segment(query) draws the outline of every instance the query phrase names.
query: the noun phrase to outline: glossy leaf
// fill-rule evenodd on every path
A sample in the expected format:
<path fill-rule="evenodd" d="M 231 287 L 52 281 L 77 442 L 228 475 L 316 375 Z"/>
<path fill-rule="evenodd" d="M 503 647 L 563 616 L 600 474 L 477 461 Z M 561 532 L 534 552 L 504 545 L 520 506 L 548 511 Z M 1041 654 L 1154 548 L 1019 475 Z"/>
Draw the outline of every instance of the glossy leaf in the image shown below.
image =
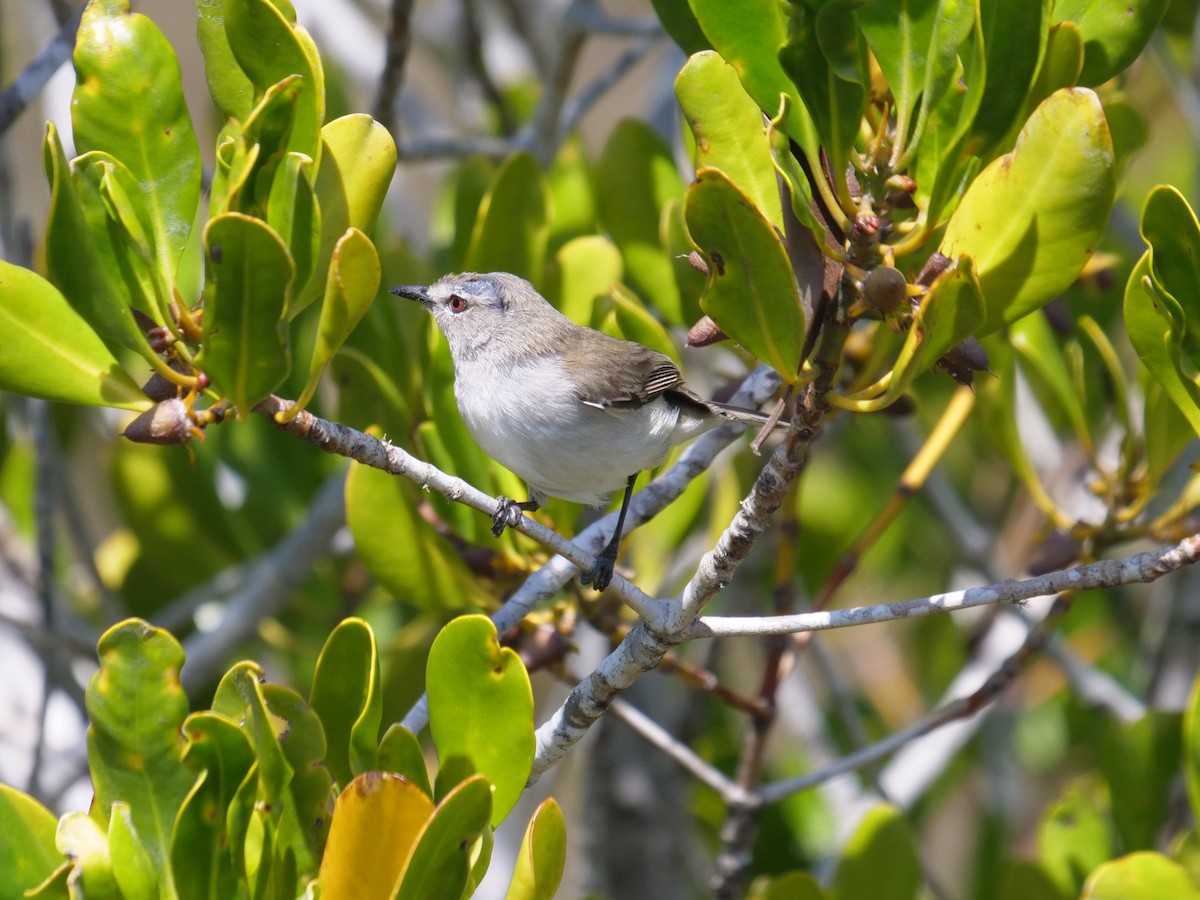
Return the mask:
<path fill-rule="evenodd" d="M 201 168 L 199 148 L 183 96 L 179 65 L 173 50 L 157 26 L 146 16 L 130 12 L 128 0 L 94 0 L 86 7 L 76 38 L 74 58 L 77 80 L 72 100 L 73 135 L 78 154 L 97 149 L 111 154 L 127 167 L 138 182 L 149 219 L 159 269 L 168 283 L 173 281 L 174 272 L 194 220 L 199 199 Z"/>
<path fill-rule="evenodd" d="M 173 636 L 140 620 L 128 620 L 107 630 L 98 643 L 100 668 L 87 687 L 86 704 L 91 723 L 87 732 L 88 755 L 100 818 L 107 823 L 114 802 L 127 803 L 139 837 L 158 871 L 169 872 L 170 839 L 176 815 L 194 779 L 182 762 L 184 744 L 181 731 L 188 704 L 177 677 L 183 661 L 183 650 Z"/>
<path fill-rule="evenodd" d="M 1169 815 L 1171 791 L 1180 771 L 1182 724 L 1180 715 L 1158 711 L 1149 711 L 1138 720 L 1128 725 L 1109 724 L 1100 748 L 1100 762 L 1109 786 L 1113 822 L 1122 840 L 1121 846 L 1127 850 L 1153 849 Z"/>
<path fill-rule="evenodd" d="M 403 491 L 398 477 L 369 467 L 354 465 L 349 470 L 346 488 L 347 521 L 359 556 L 372 574 L 400 602 L 422 609 L 460 609 L 483 605 L 486 599 L 478 583 L 449 543 L 421 518 L 411 498 Z"/>
<path fill-rule="evenodd" d="M 1190 878 L 1186 869 L 1177 862 L 1159 853 L 1142 850 L 1102 864 L 1088 877 L 1081 896 L 1087 900 L 1131 900 L 1135 898 L 1171 898 L 1175 900 L 1199 900 L 1200 891 Z"/>
<path fill-rule="evenodd" d="M 160 883 L 165 880 L 137 834 L 128 803 L 117 802 L 112 805 L 107 840 L 113 875 L 122 895 L 126 897 L 154 897 L 160 891 Z"/>
<path fill-rule="evenodd" d="M 33 798 L 8 785 L 0 783 L 0 872 L 5 874 L 4 882 L 0 884 L 0 899 L 15 900 L 23 895 L 24 891 L 40 884 L 64 861 L 55 844 L 56 820 L 53 814 Z"/>
<path fill-rule="evenodd" d="M 491 787 L 484 776 L 476 775 L 458 785 L 442 800 L 426 823 L 410 856 L 401 880 L 394 893 L 395 900 L 420 900 L 431 897 L 460 897 L 466 887 L 470 869 L 470 858 L 473 846 L 487 827 L 492 813 Z"/>
<path fill-rule="evenodd" d="M 1136 58 L 1149 41 L 1171 0 L 1056 0 L 1054 11 L 1055 21 L 1070 20 L 1076 24 L 1084 40 L 1085 57 L 1079 83 L 1091 87 L 1100 85 L 1126 69 Z"/>
<path fill-rule="evenodd" d="M 696 141 L 696 168 L 711 167 L 722 170 L 729 179 L 740 188 L 770 222 L 782 231 L 784 226 L 779 193 L 771 151 L 764 132 L 762 112 L 746 93 L 733 67 L 713 51 L 694 54 L 680 72 L 675 81 L 675 94 Z"/>
<path fill-rule="evenodd" d="M 549 194 L 539 165 L 531 154 L 523 153 L 511 157 L 497 172 L 480 206 L 465 263 L 466 270 L 476 272 L 507 271 L 537 283 L 541 280 L 548 238 Z"/>
<path fill-rule="evenodd" d="M 943 273 L 931 287 L 918 308 L 905 343 L 898 357 L 886 395 L 888 403 L 897 399 L 917 376 L 929 370 L 944 353 L 976 331 L 985 318 L 985 307 L 972 259 L 963 256 L 954 268 Z"/>
<path fill-rule="evenodd" d="M 320 296 L 325 286 L 323 275 L 330 264 L 335 246 L 350 227 L 369 235 L 374 231 L 377 219 L 396 167 L 397 153 L 394 141 L 386 128 L 365 114 L 354 114 L 339 118 L 325 125 L 321 132 L 321 153 L 315 188 L 321 216 L 321 233 L 319 258 L 307 287 L 298 294 L 290 312 L 293 318 Z"/>
<path fill-rule="evenodd" d="M 988 78 L 981 104 L 981 113 L 973 128 L 973 134 L 983 148 L 993 147 L 1010 131 L 1024 105 L 1046 47 L 1052 0 L 1036 0 L 1026 3 L 1014 4 L 1005 0 L 984 0 L 980 4 L 981 25 L 988 70 L 1003 76 Z"/>
<path fill-rule="evenodd" d="M 548 279 L 546 297 L 565 315 L 577 324 L 590 324 L 596 298 L 607 295 L 612 287 L 621 281 L 623 269 L 620 251 L 609 239 L 601 235 L 592 235 L 571 240 L 562 246 L 556 254 Z"/>
<path fill-rule="evenodd" d="M 434 805 L 427 795 L 399 775 L 382 772 L 366 772 L 353 779 L 338 796 L 318 879 L 323 900 L 351 900 L 392 897 L 395 886 L 404 871 L 417 840 L 434 811 Z"/>
<path fill-rule="evenodd" d="M 0 389 L 47 399 L 89 405 L 108 406 L 136 411 L 148 410 L 152 405 L 89 325 L 54 286 L 31 271 L 0 260 L 0 332 L 5 336 L 0 345 Z"/>
<path fill-rule="evenodd" d="M 682 323 L 679 295 L 671 262 L 661 244 L 660 225 L 662 210 L 668 201 L 682 197 L 683 187 L 669 148 L 658 134 L 643 122 L 627 119 L 618 123 L 607 140 L 596 168 L 597 211 L 602 225 L 620 250 L 628 284 L 673 323 Z"/>
<path fill-rule="evenodd" d="M 975 180 L 952 217 L 940 250 L 952 258 L 969 254 L 975 262 L 989 317 L 979 334 L 987 334 L 1041 307 L 1072 283 L 1097 247 L 1115 196 L 1115 178 L 1112 146 L 1100 104 L 1094 93 L 1081 88 L 1059 91 L 1040 105 L 1023 128 L 1013 152 L 993 162 Z"/>
<path fill-rule="evenodd" d="M 1025 368 L 1036 375 L 1047 396 L 1055 402 L 1056 421 L 1066 421 L 1085 446 L 1093 446 L 1088 422 L 1081 396 L 1074 385 L 1064 354 L 1045 316 L 1028 316 L 1013 324 L 1008 333 L 1010 342 L 1020 357 Z"/>
<path fill-rule="evenodd" d="M 852 203 L 844 177 L 854 143 L 859 133 L 868 97 L 869 79 L 866 45 L 855 14 L 860 0 L 832 0 L 815 12 L 795 11 L 788 41 L 779 52 L 779 60 L 792 81 L 812 119 L 844 206 Z"/>
<path fill-rule="evenodd" d="M 429 796 L 433 793 L 430 785 L 422 749 L 416 736 L 398 723 L 391 723 L 380 742 L 378 750 L 378 765 L 382 770 L 394 773 L 402 776 Z"/>
<path fill-rule="evenodd" d="M 879 805 L 869 811 L 848 841 L 833 877 L 834 896 L 841 900 L 870 896 L 876 900 L 909 900 L 916 897 L 922 880 L 921 865 L 912 831 L 899 811 L 889 805 Z"/>
<path fill-rule="evenodd" d="M 518 854 L 516 867 L 505 900 L 552 900 L 561 881 L 566 859 L 566 828 L 561 810 L 553 798 L 549 798 L 539 805 L 528 825 Z"/>
<path fill-rule="evenodd" d="M 348 785 L 354 775 L 375 767 L 379 729 L 382 718 L 379 660 L 373 632 L 367 623 L 357 617 L 341 621 L 327 639 L 314 672 L 309 702 L 321 721 L 327 743 L 325 762 L 337 784 Z"/>
<path fill-rule="evenodd" d="M 244 120 L 254 105 L 255 87 L 235 59 L 226 29 L 226 6 L 233 0 L 196 0 L 197 16 L 197 38 L 205 63 L 205 73 L 210 93 L 217 107 L 226 118 Z"/>
<path fill-rule="evenodd" d="M 266 218 L 288 247 L 296 270 L 293 295 L 303 294 L 313 276 L 320 252 L 321 228 L 321 215 L 312 181 L 313 161 L 301 153 L 288 153 L 272 183 L 266 210 Z"/>
<path fill-rule="evenodd" d="M 728 335 L 790 382 L 796 379 L 805 330 L 803 312 L 785 248 L 771 225 L 744 195 L 717 169 L 702 169 L 689 190 L 685 207 L 688 227 L 694 241 L 708 260 L 709 280 L 700 305 Z"/>
<path fill-rule="evenodd" d="M 1041 864 L 1064 895 L 1076 896 L 1088 874 L 1101 864 L 1112 857 L 1112 845 L 1107 822 L 1099 809 L 1079 787 L 1068 789 L 1060 800 L 1048 808 L 1044 814 L 1038 830 L 1038 845 Z"/>
<path fill-rule="evenodd" d="M 59 822 L 56 838 L 58 849 L 72 860 L 73 870 L 70 881 L 75 897 L 103 900 L 121 900 L 122 895 L 114 874 L 107 838 L 97 821 L 82 812 L 68 813 Z"/>
<path fill-rule="evenodd" d="M 1200 354 L 1188 351 L 1191 336 L 1200 331 L 1200 305 L 1194 292 L 1200 284 L 1200 269 L 1192 256 L 1200 249 L 1200 223 L 1182 195 L 1174 188 L 1160 186 L 1149 193 L 1143 209 L 1141 226 L 1143 237 L 1151 247 L 1134 268 L 1126 287 L 1124 311 L 1126 328 L 1131 344 L 1149 371 L 1200 435 L 1200 388 L 1188 373 Z"/>
<path fill-rule="evenodd" d="M 858 11 L 858 20 L 868 43 L 886 79 L 895 103 L 897 133 L 906 141 L 916 112 L 919 97 L 925 82 L 925 73 L 933 33 L 942 5 L 938 0 L 868 0 Z"/>
<path fill-rule="evenodd" d="M 374 246 L 367 236 L 356 229 L 350 228 L 336 245 L 328 272 L 325 297 L 321 309 L 307 382 L 297 404 L 296 411 L 307 405 L 314 393 L 327 366 L 368 310 L 378 291 L 381 275 L 380 261 Z"/>
<path fill-rule="evenodd" d="M 827 900 L 828 895 L 812 875 L 802 871 L 794 871 L 771 879 L 761 892 L 753 894 L 753 900 Z"/>
<path fill-rule="evenodd" d="M 325 114 L 325 87 L 323 70 L 306 45 L 309 40 L 303 28 L 295 24 L 270 0 L 226 0 L 224 11 L 225 36 L 233 57 L 255 89 L 255 99 L 262 97 L 269 88 L 291 75 L 299 75 L 303 79 L 295 107 L 295 113 L 288 139 L 287 149 L 319 160 L 321 151 L 321 129 Z"/>
<path fill-rule="evenodd" d="M 283 382 L 290 369 L 290 354 L 281 322 L 290 301 L 294 267 L 283 241 L 265 222 L 239 213 L 226 213 L 209 221 L 204 236 L 212 283 L 205 296 L 203 354 L 199 361 L 216 389 L 230 398 L 242 416 Z"/>
<path fill-rule="evenodd" d="M 1031 110 L 1058 90 L 1076 85 L 1083 65 L 1083 41 L 1078 29 L 1073 22 L 1065 21 L 1052 26 L 1047 35 L 1046 49 L 1033 84 L 1028 95 L 1026 109 Z"/>
<path fill-rule="evenodd" d="M 516 652 L 499 645 L 494 624 L 485 616 L 471 615 L 451 620 L 434 641 L 428 658 L 426 679 L 431 729 L 441 765 L 457 757 L 469 760 L 474 771 L 487 777 L 494 789 L 491 817 L 493 827 L 499 824 L 513 807 L 523 791 L 532 766 L 534 752 L 533 701 L 529 677 Z"/>
<path fill-rule="evenodd" d="M 308 707 L 298 697 L 288 710 L 277 696 L 274 703 L 268 703 L 268 689 L 283 690 L 277 686 L 265 685 L 263 671 L 253 662 L 241 662 L 228 671 L 219 684 L 213 698 L 212 711 L 242 725 L 252 747 L 257 764 L 254 770 L 257 777 L 248 778 L 240 788 L 234 805 L 242 817 L 230 816 L 230 843 L 236 854 L 254 850 L 247 845 L 246 835 L 252 829 L 262 829 L 262 860 L 247 859 L 240 861 L 239 868 L 257 868 L 263 878 L 290 871 L 311 872 L 316 868 L 317 845 L 321 829 L 320 815 L 309 804 L 313 798 L 305 795 L 303 805 L 298 803 L 297 784 L 305 785 L 309 771 L 324 754 L 304 753 L 301 766 L 294 766 L 284 745 L 292 741 L 294 729 L 300 731 L 298 743 L 305 743 L 306 724 L 298 715 L 300 707 Z M 327 782 L 320 808 L 328 792 Z M 245 805 L 251 799 L 254 807 Z"/>
<path fill-rule="evenodd" d="M 695 17 L 688 0 L 652 0 L 655 11 L 668 35 L 675 41 L 687 55 L 710 49 L 710 45 Z"/>
<path fill-rule="evenodd" d="M 787 42 L 787 24 L 784 5 L 772 0 L 746 0 L 735 4 L 722 0 L 689 0 L 702 30 L 714 49 L 737 70 L 746 91 L 765 113 L 772 114 L 779 109 L 781 94 L 787 94 L 795 112 L 787 121 L 788 135 L 797 141 L 810 161 L 819 158 L 819 139 L 811 119 L 790 79 L 779 62 L 778 52 Z"/>
<path fill-rule="evenodd" d="M 134 350 L 145 357 L 152 353 L 144 335 L 133 319 L 130 289 L 112 253 L 107 228 L 103 229 L 103 239 L 95 233 L 100 219 L 107 220 L 107 215 L 97 202 L 95 210 L 85 211 L 54 123 L 48 121 L 43 149 L 44 168 L 50 185 L 51 199 L 46 238 L 46 261 L 50 279 L 94 330 L 107 340 Z"/>
<path fill-rule="evenodd" d="M 189 716 L 184 724 L 187 742 L 183 758 L 185 764 L 197 777 L 179 812 L 172 835 L 171 860 L 181 900 L 236 896 L 238 875 L 230 848 L 230 808 L 256 760 L 246 734 L 230 719 L 212 712 L 197 712 Z"/>

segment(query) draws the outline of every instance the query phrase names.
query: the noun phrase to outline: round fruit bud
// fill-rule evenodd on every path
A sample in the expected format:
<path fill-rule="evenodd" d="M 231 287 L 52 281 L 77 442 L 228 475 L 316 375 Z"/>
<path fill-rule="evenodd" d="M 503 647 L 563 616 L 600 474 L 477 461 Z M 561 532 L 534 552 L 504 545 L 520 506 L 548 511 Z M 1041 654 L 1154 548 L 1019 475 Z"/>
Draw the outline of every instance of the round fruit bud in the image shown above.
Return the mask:
<path fill-rule="evenodd" d="M 863 286 L 863 299 L 866 304 L 878 311 L 885 314 L 892 312 L 904 302 L 907 296 L 907 283 L 903 274 L 897 269 L 887 266 L 880 266 L 871 270 L 866 276 Z"/>
<path fill-rule="evenodd" d="M 171 398 L 160 402 L 138 416 L 124 429 L 123 436 L 134 442 L 162 445 L 184 444 L 193 437 L 192 424 L 187 405 L 179 398 Z"/>

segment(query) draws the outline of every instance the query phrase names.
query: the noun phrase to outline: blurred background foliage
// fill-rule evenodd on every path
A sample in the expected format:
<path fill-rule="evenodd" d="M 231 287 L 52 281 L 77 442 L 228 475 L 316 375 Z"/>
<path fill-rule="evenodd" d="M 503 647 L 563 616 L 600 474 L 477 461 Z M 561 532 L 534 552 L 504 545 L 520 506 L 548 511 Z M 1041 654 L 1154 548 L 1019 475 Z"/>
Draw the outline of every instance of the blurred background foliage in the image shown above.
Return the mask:
<path fill-rule="evenodd" d="M 380 643 L 384 724 L 400 719 L 424 691 L 425 656 L 440 626 L 463 610 L 492 610 L 546 554 L 512 532 L 494 543 L 481 515 L 377 471 L 354 467 L 340 491 L 346 465 L 254 418 L 208 429 L 204 441 L 166 449 L 117 439 L 129 415 L 1 395 L 0 452 L 3 656 L 21 674 L 0 686 L 0 780 L 28 790 L 58 812 L 88 805 L 80 703 L 101 631 L 136 614 L 177 634 L 190 656 L 183 683 L 197 703 L 207 701 L 230 662 L 253 657 L 280 684 L 309 684 L 326 637 L 347 614 L 368 620 Z M 296 12 L 319 46 L 326 76 L 326 120 L 369 110 L 392 130 L 401 157 L 373 237 L 385 285 L 429 282 L 446 271 L 503 269 L 530 278 L 572 319 L 654 346 L 681 361 L 690 384 L 708 395 L 740 376 L 751 359 L 730 345 L 683 350 L 683 334 L 700 316 L 705 277 L 688 263 L 684 205 L 701 150 L 685 121 L 690 96 L 672 86 L 689 53 L 709 45 L 672 3 L 507 2 L 296 0 Z M 994 369 L 975 378 L 981 416 L 967 419 L 924 487 L 875 539 L 859 544 L 960 386 L 938 370 L 914 378 L 901 407 L 830 421 L 788 509 L 711 611 L 754 616 L 820 598 L 844 606 L 899 600 L 1056 567 L 1142 534 L 1073 529 L 1122 505 L 1105 494 L 1093 462 L 1120 469 L 1120 397 L 1155 426 L 1143 435 L 1156 490 L 1143 521 L 1166 511 L 1190 483 L 1194 435 L 1139 369 L 1122 331 L 1125 286 L 1145 247 L 1138 229 L 1146 196 L 1164 182 L 1195 199 L 1200 125 L 1195 0 L 1134 5 L 1162 21 L 1139 56 L 1079 76 L 1100 89 L 1121 175 L 1112 214 L 1094 262 L 1047 310 L 986 341 Z M 751 874 L 814 871 L 842 897 L 881 896 L 877 877 L 853 870 L 897 872 L 894 896 L 1072 897 L 1099 862 L 1136 850 L 1169 851 L 1200 878 L 1181 763 L 1181 717 L 1196 670 L 1197 575 L 1187 570 L 1150 586 L 1083 593 L 1072 601 L 1037 660 L 980 714 L 939 730 L 887 760 L 768 805 L 759 817 Z M 946 700 L 970 692 L 1022 643 L 1046 606 L 1034 604 L 829 633 L 809 642 L 778 689 L 763 767 L 773 779 L 801 775 L 906 727 Z M 703 892 L 729 809 L 609 720 L 522 803 L 553 793 L 563 802 L 571 850 L 565 895 L 692 896 Z M 449 356 L 423 311 L 379 298 L 347 340 L 311 404 L 324 417 L 379 434 L 491 494 L 521 495 L 521 486 L 477 449 L 456 416 Z M 738 769 L 748 717 L 772 654 L 771 644 L 744 639 L 692 645 L 630 692 L 633 702 L 727 773 Z M 621 561 L 655 597 L 678 592 L 750 487 L 761 461 L 742 451 L 693 484 L 679 501 L 627 540 Z M 43 121 L 54 121 L 70 147 L 69 64 L 0 138 L 0 245 L 5 259 L 43 271 L 49 196 L 40 170 Z M 557 707 L 573 677 L 590 671 L 623 626 L 619 610 L 572 587 L 509 637 L 532 669 L 538 723 Z M 209 185 L 221 119 L 207 93 L 191 4 L 137 2 L 175 47 Z M 0 0 L 0 80 L 8 84 L 53 36 L 71 5 Z M 379 74 L 399 36 L 408 40 L 401 91 L 390 99 Z M 198 228 L 178 267 L 181 286 L 202 284 Z M 569 535 L 591 514 L 553 502 L 543 520 Z M 982 99 L 1023 122 L 1000 79 Z M 1058 0 L 1051 21 L 1110 6 Z M 298 398 L 309 373 L 298 364 L 276 393 Z M 896 264 L 913 281 L 936 240 Z M 1184 507 L 1156 541 L 1196 530 Z M 987 130 L 995 154 L 1011 148 L 1014 130 Z M 792 564 L 788 597 L 778 595 L 780 558 Z M 408 14 L 404 36 L 389 32 L 389 15 Z M 1040 484 L 1058 518 L 1028 490 Z M 549 663 L 536 653 L 553 632 Z"/>

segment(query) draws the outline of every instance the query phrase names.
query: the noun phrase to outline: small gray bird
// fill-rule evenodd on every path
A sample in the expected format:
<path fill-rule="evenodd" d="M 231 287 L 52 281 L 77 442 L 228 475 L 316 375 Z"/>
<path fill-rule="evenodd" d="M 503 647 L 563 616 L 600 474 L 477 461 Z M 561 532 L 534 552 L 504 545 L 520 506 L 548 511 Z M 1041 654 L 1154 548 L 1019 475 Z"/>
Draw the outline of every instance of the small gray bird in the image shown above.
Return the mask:
<path fill-rule="evenodd" d="M 464 424 L 487 454 L 528 482 L 530 499 L 520 503 L 502 496 L 491 527 L 495 537 L 520 520 L 522 510 L 536 510 L 552 496 L 592 506 L 602 506 L 623 485 L 624 497 L 613 537 L 581 580 L 602 591 L 610 584 L 626 514 L 637 473 L 661 465 L 672 448 L 728 420 L 763 425 L 768 418 L 761 413 L 703 399 L 685 387 L 680 370 L 669 357 L 640 344 L 616 338 L 576 324 L 552 307 L 526 279 L 502 273 L 446 275 L 430 286 L 393 287 L 392 293 L 422 303 L 432 314 L 448 342 L 455 371 L 455 395 Z"/>

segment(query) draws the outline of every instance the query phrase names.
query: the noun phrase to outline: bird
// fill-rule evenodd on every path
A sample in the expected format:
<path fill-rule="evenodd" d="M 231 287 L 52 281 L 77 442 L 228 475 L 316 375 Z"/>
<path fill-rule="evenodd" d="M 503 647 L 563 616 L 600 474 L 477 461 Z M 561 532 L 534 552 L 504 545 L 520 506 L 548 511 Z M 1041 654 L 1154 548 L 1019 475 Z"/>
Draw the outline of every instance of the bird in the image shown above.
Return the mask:
<path fill-rule="evenodd" d="M 422 304 L 432 315 L 448 344 L 454 369 L 456 402 L 464 423 L 475 441 L 492 458 L 527 482 L 530 498 L 521 502 L 501 495 L 491 521 L 495 537 L 519 522 L 523 513 L 543 507 L 551 496 L 594 507 L 605 505 L 617 490 L 625 489 L 615 532 L 590 569 L 581 573 L 581 581 L 602 592 L 611 582 L 627 512 L 638 473 L 662 465 L 671 449 L 727 421 L 763 426 L 769 419 L 763 413 L 706 399 L 689 389 L 671 357 L 636 342 L 620 339 L 576 323 L 553 307 L 528 280 L 505 272 L 477 273 L 447 274 L 428 286 L 396 286 L 391 293 Z"/>

